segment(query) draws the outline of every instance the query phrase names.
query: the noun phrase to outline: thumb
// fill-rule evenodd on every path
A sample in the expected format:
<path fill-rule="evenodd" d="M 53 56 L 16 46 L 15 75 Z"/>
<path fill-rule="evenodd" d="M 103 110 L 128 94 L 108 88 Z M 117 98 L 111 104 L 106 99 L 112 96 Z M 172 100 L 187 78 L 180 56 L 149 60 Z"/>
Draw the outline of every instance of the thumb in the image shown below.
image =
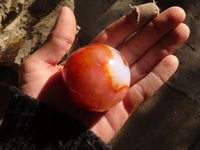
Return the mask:
<path fill-rule="evenodd" d="M 63 7 L 60 11 L 60 13 L 57 20 L 55 25 L 48 37 L 46 41 L 43 46 L 36 51 L 31 57 L 40 61 L 42 61 L 51 65 L 57 65 L 65 54 L 68 52 L 73 42 L 75 37 L 76 27 L 76 22 L 75 17 L 72 11 L 67 7 Z"/>

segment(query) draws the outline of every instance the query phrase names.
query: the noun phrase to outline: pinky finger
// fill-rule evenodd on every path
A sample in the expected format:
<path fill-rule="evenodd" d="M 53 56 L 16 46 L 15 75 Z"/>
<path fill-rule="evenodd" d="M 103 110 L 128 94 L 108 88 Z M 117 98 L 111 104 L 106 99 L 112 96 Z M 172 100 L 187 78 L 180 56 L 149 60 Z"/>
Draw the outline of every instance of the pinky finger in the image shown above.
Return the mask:
<path fill-rule="evenodd" d="M 170 55 L 161 60 L 161 61 L 158 65 L 154 67 L 152 71 L 145 77 L 141 80 L 139 81 L 130 88 L 128 93 L 125 99 L 124 100 L 124 106 L 127 111 L 130 114 L 132 112 L 144 102 L 149 98 L 174 74 L 174 72 L 177 70 L 179 62 L 176 56 Z"/>

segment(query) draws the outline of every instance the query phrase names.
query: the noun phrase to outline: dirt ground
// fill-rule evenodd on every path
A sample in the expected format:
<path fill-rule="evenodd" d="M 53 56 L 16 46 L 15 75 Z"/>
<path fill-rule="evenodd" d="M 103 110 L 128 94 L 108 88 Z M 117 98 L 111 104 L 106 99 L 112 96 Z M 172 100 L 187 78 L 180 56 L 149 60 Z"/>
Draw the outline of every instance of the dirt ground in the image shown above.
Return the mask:
<path fill-rule="evenodd" d="M 185 22 L 191 28 L 191 33 L 189 38 L 178 50 L 175 54 L 180 59 L 180 64 L 179 68 L 173 77 L 149 100 L 138 109 L 132 115 L 125 125 L 112 141 L 114 150 L 200 150 L 200 40 L 200 9 L 200 0 L 160 0 L 157 4 L 162 11 L 171 6 L 181 6 L 186 12 L 187 16 Z M 59 11 L 62 6 L 68 6 L 74 11 L 78 25 L 77 30 L 78 34 L 73 49 L 75 49 L 88 43 L 97 34 L 108 25 L 131 10 L 129 4 L 134 5 L 151 2 L 151 0 L 65 0 L 14 0 L 1 0 L 0 5 L 0 92 L 0 97 L 7 97 L 5 85 L 17 85 L 17 74 L 18 66 L 29 56 L 43 43 L 56 20 Z M 6 106 L 6 101 L 0 100 L 0 117 L 3 117 L 3 113 Z"/>

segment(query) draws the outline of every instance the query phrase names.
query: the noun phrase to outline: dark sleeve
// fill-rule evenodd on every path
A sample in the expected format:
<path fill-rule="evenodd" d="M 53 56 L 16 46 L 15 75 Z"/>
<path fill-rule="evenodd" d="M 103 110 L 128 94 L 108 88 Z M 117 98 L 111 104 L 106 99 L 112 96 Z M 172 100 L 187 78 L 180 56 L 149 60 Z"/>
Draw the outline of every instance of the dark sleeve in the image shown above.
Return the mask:
<path fill-rule="evenodd" d="M 2 125 L 0 129 L 0 149 L 11 150 L 37 150 L 72 150 L 111 150 L 111 144 L 106 144 L 95 134 L 81 123 L 78 121 L 65 114 L 62 114 L 56 111 L 49 108 L 43 104 L 32 98 L 22 93 L 21 91 L 14 87 L 11 87 L 11 97 L 9 105 Z"/>

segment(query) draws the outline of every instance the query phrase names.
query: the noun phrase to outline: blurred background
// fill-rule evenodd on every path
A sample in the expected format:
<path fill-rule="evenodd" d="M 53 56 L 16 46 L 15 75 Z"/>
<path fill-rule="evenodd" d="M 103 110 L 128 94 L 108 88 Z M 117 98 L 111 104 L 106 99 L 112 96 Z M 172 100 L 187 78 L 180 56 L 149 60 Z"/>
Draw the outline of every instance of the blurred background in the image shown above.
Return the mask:
<path fill-rule="evenodd" d="M 180 59 L 180 65 L 174 76 L 160 89 L 156 93 L 153 97 L 143 104 L 140 108 L 135 111 L 122 129 L 112 141 L 114 150 L 200 150 L 200 8 L 200 0 L 161 0 L 156 2 L 162 12 L 172 6 L 181 6 L 186 12 L 187 16 L 185 22 L 190 27 L 191 33 L 189 39 L 181 46 L 175 54 Z M 0 118 L 2 121 L 6 107 L 7 85 L 17 85 L 18 73 L 19 65 L 35 51 L 44 42 L 55 22 L 61 7 L 66 6 L 70 7 L 74 12 L 77 20 L 77 35 L 72 50 L 87 44 L 103 29 L 110 24 L 127 13 L 132 9 L 129 4 L 133 6 L 153 1 L 147 0 L 41 0 L 1 0 L 0 3 Z"/>

